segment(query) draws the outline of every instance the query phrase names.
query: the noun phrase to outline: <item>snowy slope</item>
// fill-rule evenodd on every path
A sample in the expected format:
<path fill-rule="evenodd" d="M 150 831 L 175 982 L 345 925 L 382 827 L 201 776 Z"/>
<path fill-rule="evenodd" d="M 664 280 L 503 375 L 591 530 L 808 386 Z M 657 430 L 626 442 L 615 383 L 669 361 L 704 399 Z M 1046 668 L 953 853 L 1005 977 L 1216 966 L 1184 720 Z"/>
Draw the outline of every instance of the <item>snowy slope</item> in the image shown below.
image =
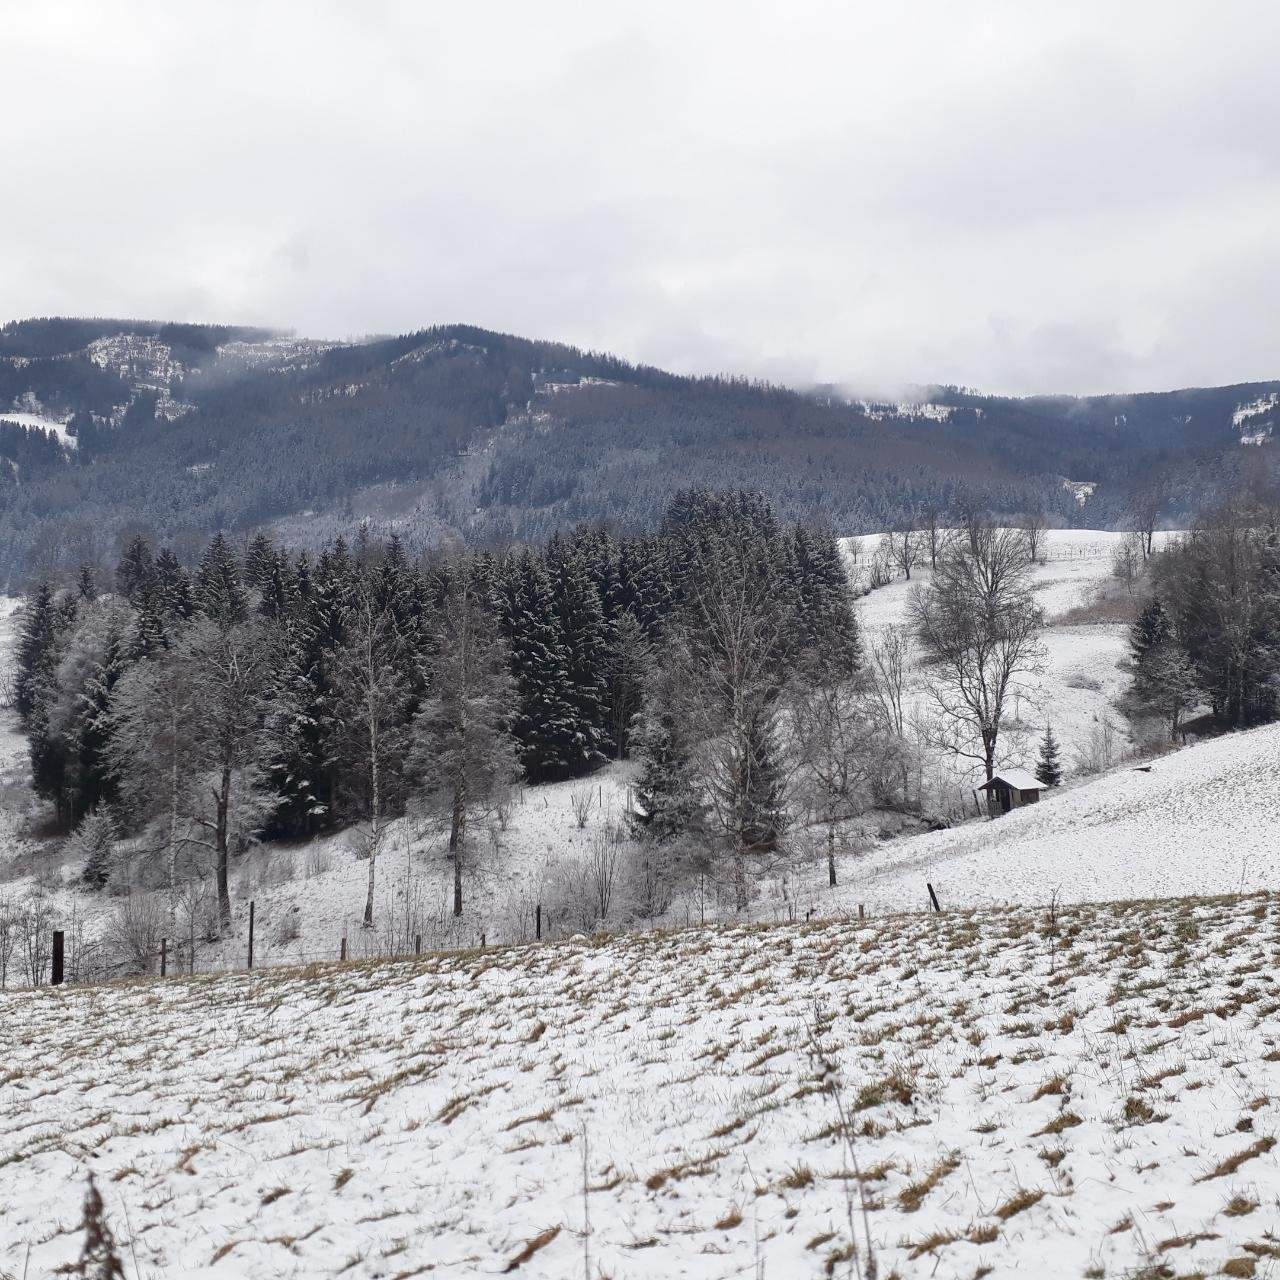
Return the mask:
<path fill-rule="evenodd" d="M 43 1277 L 76 1261 L 85 1175 L 95 1174 L 130 1277 L 470 1277 L 508 1272 L 536 1279 L 851 1275 L 850 1247 L 870 1239 L 881 1277 L 1205 1275 L 1254 1275 L 1246 1261 L 1274 1259 L 1280 1172 L 1280 998 L 1275 977 L 1280 901 L 1260 898 L 1036 911 L 870 918 L 867 922 L 675 932 L 402 962 L 0 995 L 0 1272 Z"/>
<path fill-rule="evenodd" d="M 1156 759 L 1143 769 L 1126 768 L 1046 795 L 1041 802 L 1001 817 L 888 843 L 846 864 L 850 889 L 839 897 L 897 907 L 922 902 L 926 880 L 950 903 L 1047 902 L 1054 893 L 1066 901 L 1229 893 L 1274 887 L 1280 867 L 1275 822 L 1280 809 L 1280 724 L 1207 741 Z"/>

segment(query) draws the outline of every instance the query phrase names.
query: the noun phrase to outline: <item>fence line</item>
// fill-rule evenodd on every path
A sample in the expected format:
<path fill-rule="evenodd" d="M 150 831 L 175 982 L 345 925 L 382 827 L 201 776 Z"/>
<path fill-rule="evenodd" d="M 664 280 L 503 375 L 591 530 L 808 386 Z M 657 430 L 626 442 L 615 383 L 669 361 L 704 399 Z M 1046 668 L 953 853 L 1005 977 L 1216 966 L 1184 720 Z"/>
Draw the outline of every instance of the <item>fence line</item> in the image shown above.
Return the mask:
<path fill-rule="evenodd" d="M 158 974 L 150 965 L 141 974 L 124 962 L 107 963 L 101 956 L 102 944 L 95 939 L 84 946 L 97 964 L 72 963 L 69 977 L 65 958 L 81 959 L 74 948 L 66 950 L 64 930 L 53 931 L 50 941 L 50 981 L 6 985 L 0 991 L 31 991 L 46 985 L 88 986 L 133 979 L 229 975 L 268 969 L 300 968 L 320 963 L 355 963 L 412 959 L 421 956 L 440 957 L 514 946 L 551 945 L 581 937 L 613 937 L 709 927 L 804 923 L 816 918 L 863 922 L 874 913 L 865 904 L 828 916 L 818 914 L 818 908 L 789 900 L 773 911 L 749 912 L 746 918 L 722 918 L 716 911 L 698 920 L 689 909 L 684 924 L 653 925 L 642 929 L 589 930 L 571 927 L 553 935 L 550 913 L 539 902 L 533 910 L 533 937 L 524 928 L 509 937 L 480 924 L 469 928 L 470 940 L 452 945 L 423 946 L 423 934 L 418 931 L 404 947 L 386 946 L 376 933 L 362 934 L 367 945 L 355 955 L 345 928 L 334 947 L 323 950 L 290 950 L 263 964 L 255 951 L 256 906 L 251 899 L 248 916 L 251 933 L 241 959 L 183 956 L 184 942 L 175 938 L 176 948 L 170 948 L 168 937 L 161 937 L 147 960 L 158 963 Z M 882 918 L 941 911 L 931 885 L 917 906 L 879 911 Z"/>

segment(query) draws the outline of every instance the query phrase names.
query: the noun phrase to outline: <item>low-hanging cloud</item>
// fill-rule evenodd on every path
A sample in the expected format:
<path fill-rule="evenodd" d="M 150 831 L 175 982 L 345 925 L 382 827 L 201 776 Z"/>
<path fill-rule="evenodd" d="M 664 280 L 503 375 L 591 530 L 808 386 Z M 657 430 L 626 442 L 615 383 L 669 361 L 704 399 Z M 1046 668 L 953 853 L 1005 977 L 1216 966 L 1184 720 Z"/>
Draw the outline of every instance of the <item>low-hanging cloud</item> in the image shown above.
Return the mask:
<path fill-rule="evenodd" d="M 899 5 L 718 3 L 437 5 L 402 2 L 191 6 L 124 0 L 108 4 L 11 0 L 0 11 L 8 117 L 0 224 L 0 315 L 104 314 L 284 325 L 313 336 L 396 331 L 456 320 L 583 344 L 685 371 L 722 370 L 788 381 L 870 386 L 947 382 L 1012 392 L 1120 391 L 1277 377 L 1280 353 L 1280 79 L 1274 75 L 1280 8 L 1248 0 L 1081 3 L 909 0 Z"/>

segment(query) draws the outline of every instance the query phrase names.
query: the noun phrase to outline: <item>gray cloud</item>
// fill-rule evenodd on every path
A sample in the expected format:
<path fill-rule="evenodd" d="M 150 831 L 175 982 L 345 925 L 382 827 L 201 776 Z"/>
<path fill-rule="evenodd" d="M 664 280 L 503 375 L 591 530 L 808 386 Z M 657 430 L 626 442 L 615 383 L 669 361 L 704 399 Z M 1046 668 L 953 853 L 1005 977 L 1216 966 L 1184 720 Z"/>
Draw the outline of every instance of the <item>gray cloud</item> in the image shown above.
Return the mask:
<path fill-rule="evenodd" d="M 142 0 L 7 0 L 0 13 L 8 117 L 0 223 L 0 315 L 104 314 L 281 324 L 315 336 L 404 330 L 453 319 L 569 341 L 672 367 L 871 386 L 945 381 L 1011 392 L 1128 390 L 1280 376 L 1280 77 L 1280 7 L 1253 0 L 1180 0 L 849 3 L 550 4 L 228 3 L 197 8 Z"/>

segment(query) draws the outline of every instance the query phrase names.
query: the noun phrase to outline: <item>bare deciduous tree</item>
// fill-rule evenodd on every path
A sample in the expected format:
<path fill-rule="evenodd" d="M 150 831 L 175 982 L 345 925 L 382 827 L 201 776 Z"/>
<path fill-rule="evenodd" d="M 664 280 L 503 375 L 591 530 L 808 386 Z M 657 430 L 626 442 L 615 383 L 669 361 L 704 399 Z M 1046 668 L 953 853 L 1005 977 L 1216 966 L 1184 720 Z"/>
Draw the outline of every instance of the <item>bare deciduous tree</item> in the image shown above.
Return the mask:
<path fill-rule="evenodd" d="M 868 648 L 869 670 L 869 689 L 878 706 L 885 728 L 891 733 L 901 738 L 905 736 L 905 699 L 907 690 L 910 659 L 910 635 L 906 628 L 894 623 L 887 626 L 873 638 Z"/>
<path fill-rule="evenodd" d="M 161 938 L 165 936 L 169 914 L 155 895 L 144 893 L 131 893 L 117 903 L 107 925 L 109 943 L 130 974 L 148 974 L 153 971 L 159 952 Z"/>
<path fill-rule="evenodd" d="M 882 537 L 882 548 L 885 558 L 907 581 L 911 581 L 911 571 L 920 561 L 923 549 L 920 536 L 913 526 L 908 524 L 887 532 Z"/>
<path fill-rule="evenodd" d="M 1153 551 L 1155 531 L 1164 507 L 1168 499 L 1167 485 L 1163 479 L 1157 478 L 1134 493 L 1129 513 L 1131 530 L 1137 535 L 1143 560 L 1149 559 Z"/>
<path fill-rule="evenodd" d="M 605 921 L 611 908 L 624 839 L 622 830 L 618 825 L 611 823 L 602 831 L 597 833 L 593 839 L 589 858 L 590 878 L 599 923 Z"/>
<path fill-rule="evenodd" d="M 1031 563 L 1039 562 L 1048 525 L 1047 517 L 1042 507 L 1038 506 L 1022 515 L 1019 524 L 1026 540 Z"/>
<path fill-rule="evenodd" d="M 850 683 L 824 683 L 805 689 L 792 701 L 789 720 L 796 769 L 794 784 L 799 796 L 825 828 L 829 883 L 833 888 L 837 882 L 835 851 L 838 825 L 862 810 L 875 753 L 874 736 L 867 721 L 866 706 Z"/>
<path fill-rule="evenodd" d="M 401 749 L 396 732 L 403 699 L 403 684 L 397 659 L 403 644 L 392 613 L 374 600 L 372 591 L 367 585 L 355 602 L 348 620 L 348 641 L 340 659 L 340 675 L 346 698 L 354 756 L 359 760 L 367 822 L 361 851 L 368 862 L 363 928 L 373 929 L 377 865 L 385 824 L 384 776 L 391 756 Z"/>
<path fill-rule="evenodd" d="M 1018 689 L 1021 678 L 1038 670 L 1044 658 L 1039 636 L 1044 619 L 1025 582 L 1031 558 L 1022 531 L 996 528 L 989 519 L 974 519 L 965 530 L 965 536 L 946 550 L 928 588 L 917 588 L 909 604 L 913 628 L 927 664 L 929 695 L 939 716 L 938 743 L 959 756 L 981 761 L 988 781 L 994 774 L 998 741 L 1009 697 Z"/>
<path fill-rule="evenodd" d="M 1113 550 L 1111 561 L 1111 574 L 1124 584 L 1129 595 L 1133 594 L 1135 585 L 1143 570 L 1143 563 L 1145 559 L 1143 534 L 1131 533 L 1125 536 Z"/>
<path fill-rule="evenodd" d="M 454 916 L 463 911 L 463 874 L 469 825 L 477 816 L 491 812 L 504 802 L 521 773 L 509 725 L 516 697 L 505 650 L 494 619 L 461 574 L 449 583 L 443 601 L 433 678 L 433 694 L 415 720 L 417 768 L 427 795 L 449 813 L 449 849 L 454 871 Z"/>
<path fill-rule="evenodd" d="M 6 987 L 9 973 L 10 963 L 16 949 L 18 940 L 18 909 L 12 898 L 7 894 L 0 897 L 0 991 Z"/>
<path fill-rule="evenodd" d="M 931 568 L 936 568 L 938 558 L 949 532 L 943 525 L 943 508 L 938 501 L 930 499 L 920 508 L 920 528 L 924 549 L 928 554 Z"/>

